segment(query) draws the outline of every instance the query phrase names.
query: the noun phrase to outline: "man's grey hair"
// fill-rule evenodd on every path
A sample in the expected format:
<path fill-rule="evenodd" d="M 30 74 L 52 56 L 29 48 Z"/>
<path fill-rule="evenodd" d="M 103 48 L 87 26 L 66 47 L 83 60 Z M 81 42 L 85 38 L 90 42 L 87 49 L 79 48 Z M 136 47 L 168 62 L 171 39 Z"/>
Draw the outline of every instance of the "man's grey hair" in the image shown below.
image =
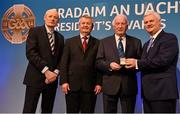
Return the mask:
<path fill-rule="evenodd" d="M 57 9 L 53 8 L 52 9 L 48 9 L 45 14 L 46 16 L 47 14 L 48 13 L 52 11 L 58 12 Z"/>
<path fill-rule="evenodd" d="M 144 18 L 145 17 L 149 15 L 153 15 L 159 20 L 161 20 L 161 18 L 160 14 L 154 11 L 148 11 L 144 14 Z"/>
<path fill-rule="evenodd" d="M 93 23 L 93 18 L 91 16 L 87 15 L 82 15 L 81 17 L 80 15 L 79 22 L 80 23 L 81 18 L 87 18 L 92 20 Z"/>
<path fill-rule="evenodd" d="M 129 22 L 127 16 L 123 14 L 118 14 L 120 15 L 116 15 L 113 20 L 112 23 L 113 27 L 115 23 L 115 20 L 121 17 L 125 17 L 124 18 L 126 21 L 128 26 Z"/>

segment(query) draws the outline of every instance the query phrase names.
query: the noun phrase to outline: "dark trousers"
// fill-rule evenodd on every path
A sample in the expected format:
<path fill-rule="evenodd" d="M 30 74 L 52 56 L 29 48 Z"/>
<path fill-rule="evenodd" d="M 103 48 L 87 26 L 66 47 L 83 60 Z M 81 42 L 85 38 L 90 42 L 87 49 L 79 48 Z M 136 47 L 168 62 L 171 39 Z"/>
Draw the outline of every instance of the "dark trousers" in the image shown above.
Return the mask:
<path fill-rule="evenodd" d="M 42 113 L 52 113 L 54 103 L 56 92 L 56 87 L 48 87 L 48 86 L 42 89 L 32 87 L 28 86 L 26 88 L 25 99 L 23 111 L 23 113 L 35 113 L 36 111 L 37 106 L 40 95 L 41 94 L 42 94 L 41 109 Z"/>
<path fill-rule="evenodd" d="M 170 100 L 164 100 L 152 101 L 145 99 L 143 99 L 143 105 L 145 114 L 146 113 L 175 113 L 176 111 L 176 99 Z"/>
<path fill-rule="evenodd" d="M 117 113 L 117 109 L 119 97 L 120 99 L 120 101 L 122 113 L 134 113 L 135 106 L 136 100 L 136 96 L 128 96 L 120 95 L 119 93 L 116 95 L 108 95 L 104 93 L 103 94 L 103 101 L 104 109 L 104 113 Z"/>
<path fill-rule="evenodd" d="M 66 109 L 67 113 L 80 113 L 78 112 L 85 113 L 94 113 L 95 106 L 96 100 L 96 96 L 94 92 L 86 92 L 78 91 L 76 92 L 70 92 L 65 96 L 66 98 Z"/>

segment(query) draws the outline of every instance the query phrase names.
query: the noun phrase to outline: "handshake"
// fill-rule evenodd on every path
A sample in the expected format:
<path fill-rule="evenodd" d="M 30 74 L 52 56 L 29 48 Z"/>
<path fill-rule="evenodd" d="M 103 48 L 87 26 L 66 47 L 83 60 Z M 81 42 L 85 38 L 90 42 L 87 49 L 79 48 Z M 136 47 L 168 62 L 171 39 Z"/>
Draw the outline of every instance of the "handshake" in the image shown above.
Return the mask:
<path fill-rule="evenodd" d="M 124 66 L 125 68 L 130 69 L 137 69 L 136 64 L 137 66 L 137 59 L 131 58 L 120 58 L 120 63 L 119 64 L 115 62 L 111 62 L 110 65 L 111 70 L 118 70 L 122 67 Z"/>

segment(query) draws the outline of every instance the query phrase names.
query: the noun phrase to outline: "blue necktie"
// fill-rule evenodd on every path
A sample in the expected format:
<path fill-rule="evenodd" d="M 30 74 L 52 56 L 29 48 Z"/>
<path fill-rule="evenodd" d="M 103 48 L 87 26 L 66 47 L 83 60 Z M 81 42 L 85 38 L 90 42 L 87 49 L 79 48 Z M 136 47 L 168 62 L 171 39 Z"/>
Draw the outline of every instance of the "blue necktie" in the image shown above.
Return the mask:
<path fill-rule="evenodd" d="M 118 49 L 119 57 L 124 57 L 124 53 L 122 41 L 122 38 L 119 38 L 118 42 L 119 40 L 118 45 Z"/>
<path fill-rule="evenodd" d="M 154 38 L 150 38 L 152 39 L 150 40 L 146 51 L 148 52 L 150 48 L 151 48 L 153 44 Z"/>

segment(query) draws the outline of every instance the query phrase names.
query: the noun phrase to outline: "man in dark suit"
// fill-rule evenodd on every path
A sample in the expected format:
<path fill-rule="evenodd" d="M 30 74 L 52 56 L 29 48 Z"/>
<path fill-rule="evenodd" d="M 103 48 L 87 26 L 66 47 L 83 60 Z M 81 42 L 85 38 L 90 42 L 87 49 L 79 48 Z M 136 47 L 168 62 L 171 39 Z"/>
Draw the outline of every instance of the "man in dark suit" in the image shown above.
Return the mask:
<path fill-rule="evenodd" d="M 142 91 L 144 112 L 147 113 L 175 113 L 176 109 L 176 100 L 179 96 L 178 95 L 177 83 L 176 74 L 176 67 L 178 59 L 178 55 L 179 51 L 177 37 L 173 34 L 164 32 L 161 28 L 161 18 L 159 14 L 155 12 L 147 12 L 144 16 L 144 23 L 146 30 L 150 35 L 151 39 L 147 42 L 144 44 L 142 56 L 140 60 L 132 59 L 131 58 L 126 60 L 126 64 L 127 64 L 126 68 L 131 68 L 136 67 L 136 69 L 140 69 L 142 72 Z"/>
<path fill-rule="evenodd" d="M 95 63 L 97 51 L 98 50 L 99 40 L 98 40 L 90 35 L 91 32 L 93 27 L 93 20 L 91 17 L 87 16 L 81 16 L 79 20 L 79 29 L 80 35 L 71 38 L 66 40 L 66 41 L 63 53 L 60 66 L 61 66 L 61 70 L 60 71 L 61 75 L 60 82 L 62 87 L 62 91 L 65 93 L 66 103 L 67 113 L 80 113 L 78 112 L 87 113 L 93 113 L 95 108 L 96 96 L 101 90 L 101 77 L 97 71 L 95 67 Z"/>
<path fill-rule="evenodd" d="M 142 50 L 141 42 L 140 40 L 134 37 L 127 35 L 126 32 L 128 28 L 128 20 L 126 16 L 124 15 L 117 15 L 114 19 L 112 23 L 114 30 L 115 34 L 104 39 L 100 41 L 99 49 L 98 49 L 96 65 L 98 69 L 102 71 L 103 75 L 103 81 L 102 86 L 103 96 L 104 112 L 107 113 L 117 113 L 117 108 L 118 100 L 120 97 L 121 103 L 121 108 L 123 113 L 133 113 L 135 108 L 137 89 L 136 70 L 128 70 L 124 68 L 124 63 L 125 58 L 134 57 L 132 58 L 137 58 L 139 59 L 141 55 L 141 48 Z"/>
<path fill-rule="evenodd" d="M 59 20 L 58 12 L 54 9 L 49 9 L 51 10 L 47 10 L 44 16 L 45 25 L 38 27 L 37 27 L 30 29 L 26 44 L 26 55 L 29 62 L 28 65 L 23 83 L 26 85 L 26 89 L 25 100 L 24 106 L 23 113 L 35 113 L 37 106 L 40 94 L 42 94 L 42 101 L 41 103 L 42 113 L 52 113 L 57 86 L 58 81 L 57 78 L 59 71 L 57 66 L 60 60 L 62 53 L 64 45 L 64 37 L 60 34 L 58 32 L 54 31 L 54 28 L 57 24 Z"/>

